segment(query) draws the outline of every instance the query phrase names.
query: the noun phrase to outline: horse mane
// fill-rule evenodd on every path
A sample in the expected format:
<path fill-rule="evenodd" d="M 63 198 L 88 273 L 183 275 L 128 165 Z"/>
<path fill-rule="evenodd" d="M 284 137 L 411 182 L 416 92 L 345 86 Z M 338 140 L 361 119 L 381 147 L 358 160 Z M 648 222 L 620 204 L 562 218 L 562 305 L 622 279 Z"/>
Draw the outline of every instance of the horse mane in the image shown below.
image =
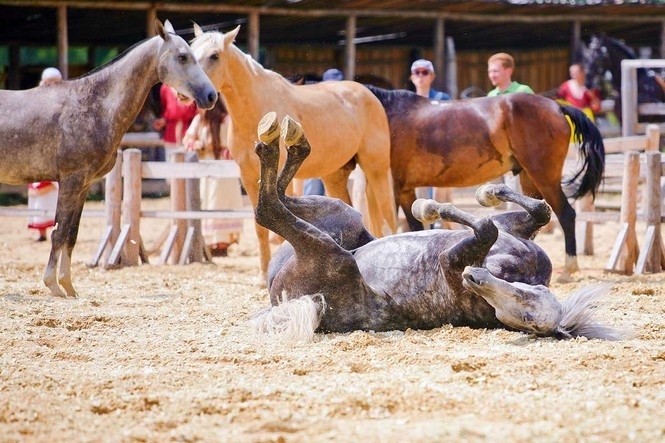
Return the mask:
<path fill-rule="evenodd" d="M 615 341 L 629 338 L 631 334 L 624 331 L 620 331 L 606 325 L 601 324 L 595 321 L 594 316 L 594 312 L 598 304 L 598 299 L 605 296 L 610 290 L 610 283 L 602 283 L 591 286 L 586 286 L 578 290 L 562 303 L 562 317 L 559 325 L 554 334 L 557 338 L 563 338 L 586 337 L 592 339 L 602 339 Z"/>
<path fill-rule="evenodd" d="M 405 89 L 389 90 L 374 86 L 369 84 L 364 84 L 380 101 L 389 116 L 406 112 L 413 109 L 419 101 L 429 103 L 429 100 L 420 96 L 414 92 Z"/>
<path fill-rule="evenodd" d="M 134 44 L 128 48 L 119 55 L 115 57 L 109 61 L 93 69 L 77 78 L 85 78 L 105 69 L 109 67 L 118 62 L 137 47 L 141 45 L 154 37 L 149 37 L 145 39 Z"/>
<path fill-rule="evenodd" d="M 603 41 L 608 42 L 617 49 L 625 54 L 625 58 L 633 59 L 637 58 L 634 50 L 622 41 L 608 36 L 603 36 Z"/>

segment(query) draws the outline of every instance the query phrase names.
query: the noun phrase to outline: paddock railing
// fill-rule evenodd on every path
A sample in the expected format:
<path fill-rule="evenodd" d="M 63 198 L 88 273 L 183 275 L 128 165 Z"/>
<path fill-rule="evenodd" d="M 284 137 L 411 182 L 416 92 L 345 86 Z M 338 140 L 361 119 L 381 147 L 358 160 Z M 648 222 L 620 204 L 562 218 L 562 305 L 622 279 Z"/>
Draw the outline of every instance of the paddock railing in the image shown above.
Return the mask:
<path fill-rule="evenodd" d="M 605 206 L 606 211 L 598 211 L 590 196 L 586 196 L 576 202 L 576 222 L 578 245 L 578 250 L 587 255 L 593 255 L 593 224 L 600 222 L 617 222 L 621 225 L 605 269 L 608 272 L 617 272 L 625 274 L 653 272 L 661 272 L 665 263 L 665 256 L 660 231 L 663 210 L 662 203 L 661 178 L 663 174 L 659 149 L 660 130 L 658 125 L 648 125 L 645 135 L 613 138 L 605 139 L 606 163 L 600 194 L 618 194 L 620 198 L 612 207 Z M 636 224 L 638 219 L 647 222 L 647 233 L 641 254 L 637 239 Z M 575 149 L 571 149 L 566 168 L 574 168 L 577 162 Z"/>
<path fill-rule="evenodd" d="M 652 115 L 657 115 L 665 119 L 665 103 L 648 103 L 638 104 L 637 84 L 637 69 L 665 69 L 665 59 L 625 59 L 621 61 L 621 73 L 622 77 L 621 92 L 622 101 L 621 105 L 622 123 L 622 136 L 627 136 L 645 133 L 647 124 L 639 122 L 640 116 Z M 665 132 L 665 123 L 660 123 L 659 125 L 661 132 Z"/>
<path fill-rule="evenodd" d="M 102 260 L 104 267 L 132 266 L 149 262 L 148 255 L 140 234 L 141 218 L 158 218 L 169 219 L 173 222 L 160 255 L 158 264 L 165 264 L 171 255 L 172 264 L 181 264 L 211 260 L 210 253 L 202 240 L 200 225 L 201 219 L 222 218 L 254 218 L 253 210 L 201 210 L 198 180 L 205 178 L 240 178 L 240 169 L 233 160 L 211 160 L 199 161 L 194 153 L 188 153 L 189 159 L 185 161 L 185 151 L 176 151 L 169 162 L 142 162 L 140 149 L 118 150 L 115 167 L 107 174 L 105 186 L 106 191 L 105 208 L 106 228 L 89 266 L 97 266 Z M 170 183 L 171 206 L 169 210 L 145 210 L 141 208 L 142 192 L 142 179 L 167 179 Z"/>

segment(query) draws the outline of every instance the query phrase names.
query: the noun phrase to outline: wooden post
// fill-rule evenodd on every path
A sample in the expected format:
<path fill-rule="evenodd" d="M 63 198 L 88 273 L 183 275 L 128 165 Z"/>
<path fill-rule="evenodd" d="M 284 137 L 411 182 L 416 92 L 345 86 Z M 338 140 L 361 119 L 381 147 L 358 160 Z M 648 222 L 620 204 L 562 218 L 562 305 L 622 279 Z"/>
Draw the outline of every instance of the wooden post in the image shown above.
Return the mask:
<path fill-rule="evenodd" d="M 356 29 L 357 17 L 354 15 L 348 15 L 346 22 L 346 31 L 345 62 L 346 66 L 345 71 L 345 78 L 348 80 L 354 80 L 356 72 L 356 49 L 355 45 Z"/>
<path fill-rule="evenodd" d="M 171 211 L 185 211 L 186 205 L 186 186 L 185 179 L 179 178 L 172 178 L 170 187 L 171 207 Z M 175 237 L 175 242 L 172 249 L 171 264 L 179 264 L 180 258 L 183 248 L 187 227 L 187 220 L 181 219 L 177 219 L 173 221 L 173 225 L 177 227 L 177 233 Z M 179 149 L 172 152 L 171 161 L 174 163 L 183 163 L 185 156 L 185 150 Z"/>
<path fill-rule="evenodd" d="M 116 161 L 112 170 L 106 175 L 105 180 L 104 194 L 105 198 L 104 209 L 105 213 L 106 227 L 97 249 L 87 267 L 96 267 L 104 253 L 105 255 L 105 264 L 109 264 L 109 259 L 113 245 L 117 242 L 120 230 L 122 195 L 122 150 L 118 149 L 117 154 Z M 106 247 L 111 245 L 111 249 Z"/>
<path fill-rule="evenodd" d="M 113 168 L 107 175 L 105 179 L 105 213 L 106 225 L 111 227 L 109 242 L 114 245 L 117 240 L 120 232 L 122 197 L 122 176 L 123 152 L 119 148 L 117 152 L 116 163 Z M 105 256 L 105 261 L 108 261 L 110 249 Z"/>
<path fill-rule="evenodd" d="M 576 232 L 577 250 L 582 252 L 582 254 L 590 256 L 594 255 L 593 239 L 593 223 L 586 220 L 581 220 L 576 222 Z M 593 212 L 594 208 L 593 197 L 590 193 L 578 199 L 575 203 L 575 208 L 576 212 Z"/>
<path fill-rule="evenodd" d="M 57 9 L 57 24 L 58 28 L 57 43 L 57 47 L 58 65 L 63 77 L 65 80 L 69 78 L 68 66 L 68 34 L 67 11 L 67 5 L 60 5 Z"/>
<path fill-rule="evenodd" d="M 187 220 L 188 224 L 188 231 L 192 231 L 191 243 L 189 243 L 189 248 L 184 249 L 180 259 L 180 263 L 188 261 L 191 263 L 196 262 L 204 262 L 204 244 L 201 227 L 202 223 L 201 219 L 196 218 Z M 193 212 L 201 211 L 200 179 L 191 178 L 186 180 L 186 210 Z M 185 162 L 198 163 L 198 154 L 193 151 L 189 151 L 185 156 Z"/>
<path fill-rule="evenodd" d="M 662 173 L 661 152 L 649 152 L 646 154 L 647 180 L 645 188 L 646 198 L 646 224 L 647 228 L 642 252 L 638 259 L 636 269 L 637 274 L 662 272 L 665 268 L 665 248 L 662 241 L 661 230 L 661 188 L 660 184 Z"/>
<path fill-rule="evenodd" d="M 141 171 L 141 150 L 133 148 L 123 151 L 123 174 L 124 178 L 123 187 L 123 212 L 124 224 L 129 226 L 129 232 L 124 247 L 125 256 L 121 259 L 123 265 L 135 266 L 139 264 L 139 252 L 141 243 L 140 230 L 140 222 L 141 200 L 142 196 L 141 183 L 142 178 Z"/>
<path fill-rule="evenodd" d="M 260 52 L 260 44 L 259 40 L 260 30 L 260 17 L 257 11 L 249 13 L 248 28 L 248 46 L 249 52 L 252 57 L 255 61 L 259 62 Z"/>
<path fill-rule="evenodd" d="M 446 74 L 447 70 L 445 52 L 445 22 L 443 18 L 438 18 L 435 23 L 433 46 L 433 50 L 434 54 L 433 61 L 436 76 L 435 78 L 433 87 L 440 90 L 444 90 L 446 83 Z"/>
<path fill-rule="evenodd" d="M 660 145 L 660 128 L 658 124 L 649 124 L 646 128 L 646 135 L 648 139 L 648 144 L 645 151 L 659 151 Z"/>
<path fill-rule="evenodd" d="M 639 171 L 640 165 L 638 152 L 628 152 L 625 153 L 620 220 L 622 227 L 614 245 L 611 255 L 605 270 L 607 272 L 617 272 L 629 275 L 633 273 L 633 268 L 639 255 L 639 248 L 637 242 L 635 227 L 637 215 L 637 189 L 639 178 Z"/>
<path fill-rule="evenodd" d="M 630 66 L 622 61 L 621 66 L 622 81 L 621 86 L 621 104 L 622 136 L 626 137 L 635 134 L 636 126 L 638 121 L 637 108 L 637 72 L 636 68 Z"/>

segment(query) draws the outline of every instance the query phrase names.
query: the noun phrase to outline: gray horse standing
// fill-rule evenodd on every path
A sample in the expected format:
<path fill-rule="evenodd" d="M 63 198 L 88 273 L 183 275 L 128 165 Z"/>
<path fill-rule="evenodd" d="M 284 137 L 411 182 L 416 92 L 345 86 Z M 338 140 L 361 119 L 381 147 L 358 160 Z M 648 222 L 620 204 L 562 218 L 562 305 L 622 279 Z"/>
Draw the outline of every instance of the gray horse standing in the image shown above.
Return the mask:
<path fill-rule="evenodd" d="M 76 242 L 82 210 L 91 184 L 112 169 L 121 139 L 140 111 L 152 86 L 160 82 L 168 84 L 202 108 L 211 108 L 216 101 L 217 92 L 196 61 L 186 41 L 176 35 L 169 21 L 164 25 L 156 19 L 157 35 L 134 46 L 116 59 L 80 78 L 20 91 L 0 91 L 0 182 L 12 184 L 25 184 L 37 181 L 59 181 L 59 194 L 55 218 L 56 225 L 51 237 L 52 247 L 43 280 L 54 296 L 77 297 L 71 278 L 71 255 Z M 60 262 L 59 274 L 56 279 L 57 262 Z"/>
<path fill-rule="evenodd" d="M 483 205 L 496 205 L 503 201 L 515 202 L 526 210 L 479 218 L 446 204 L 420 199 L 414 205 L 413 214 L 426 224 L 443 219 L 469 226 L 471 230 L 433 230 L 403 233 L 379 239 L 368 238 L 359 213 L 338 201 L 319 196 L 293 198 L 284 194 L 286 185 L 309 152 L 309 145 L 300 125 L 288 117 L 281 123 L 281 136 L 286 142 L 288 155 L 282 173 L 278 176 L 280 126 L 274 113 L 268 113 L 260 123 L 256 152 L 260 158 L 261 176 L 258 205 L 255 210 L 257 222 L 284 237 L 289 244 L 270 269 L 269 288 L 272 306 L 254 316 L 252 322 L 259 331 L 296 339 L 311 338 L 314 332 L 378 331 L 434 328 L 446 324 L 484 328 L 504 328 L 560 338 L 583 336 L 591 338 L 620 339 L 623 334 L 593 321 L 591 312 L 598 298 L 609 289 L 605 285 L 584 289 L 561 303 L 548 288 L 552 270 L 551 262 L 544 251 L 530 239 L 550 220 L 551 209 L 545 202 L 517 194 L 504 185 L 487 185 L 478 189 L 477 199 Z"/>

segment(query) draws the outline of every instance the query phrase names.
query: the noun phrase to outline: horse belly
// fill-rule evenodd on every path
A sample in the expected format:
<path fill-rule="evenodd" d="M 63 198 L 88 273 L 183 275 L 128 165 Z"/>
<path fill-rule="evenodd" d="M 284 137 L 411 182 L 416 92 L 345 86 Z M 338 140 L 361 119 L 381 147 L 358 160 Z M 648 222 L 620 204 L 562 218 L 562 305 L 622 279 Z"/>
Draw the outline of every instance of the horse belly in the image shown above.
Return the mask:
<path fill-rule="evenodd" d="M 451 246 L 470 234 L 465 231 L 428 230 L 407 233 L 375 240 L 360 248 L 354 254 L 361 274 L 373 292 L 373 298 L 366 300 L 368 329 L 378 330 L 431 329 L 447 324 L 488 327 L 495 325 L 496 320 L 493 309 L 481 297 L 471 296 L 462 286 L 461 269 L 458 282 L 448 282 L 440 264 L 440 254 Z"/>

